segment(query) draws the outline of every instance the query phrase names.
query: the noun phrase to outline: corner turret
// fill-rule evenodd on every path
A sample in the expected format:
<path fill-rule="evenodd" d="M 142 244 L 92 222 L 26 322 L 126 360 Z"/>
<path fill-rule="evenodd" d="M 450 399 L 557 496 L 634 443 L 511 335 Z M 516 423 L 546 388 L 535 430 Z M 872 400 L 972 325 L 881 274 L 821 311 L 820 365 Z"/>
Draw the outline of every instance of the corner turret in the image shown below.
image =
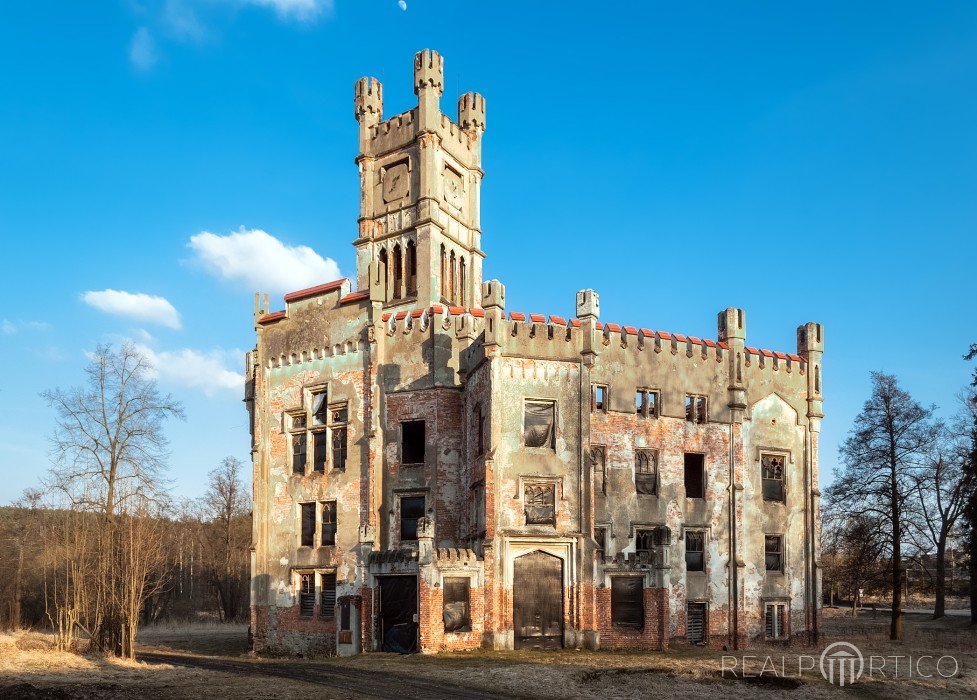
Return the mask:
<path fill-rule="evenodd" d="M 821 368 L 824 346 L 822 325 L 814 322 L 809 322 L 797 328 L 797 354 L 805 358 L 808 363 L 807 381 L 808 387 L 808 415 L 811 420 L 812 430 L 819 431 L 819 423 L 823 415 L 823 403 L 821 379 Z"/>
<path fill-rule="evenodd" d="M 414 67 L 414 91 L 418 98 L 419 127 L 421 131 L 435 131 L 440 123 L 440 98 L 443 92 L 443 59 L 437 51 L 425 49 L 415 54 Z"/>
<path fill-rule="evenodd" d="M 483 133 L 486 127 L 486 106 L 484 96 L 474 92 L 467 92 L 460 97 L 458 103 L 458 124 L 472 135 L 479 136 Z"/>
<path fill-rule="evenodd" d="M 360 126 L 360 151 L 364 151 L 370 137 L 370 130 L 382 121 L 383 104 L 382 93 L 382 84 L 374 77 L 362 77 L 356 82 L 354 90 L 354 115 Z"/>
<path fill-rule="evenodd" d="M 745 310 L 729 306 L 717 315 L 717 335 L 719 342 L 727 343 L 730 360 L 728 364 L 729 370 L 728 392 L 729 396 L 729 406 L 736 422 L 742 419 L 742 411 L 747 407 L 743 369 L 746 332 Z"/>

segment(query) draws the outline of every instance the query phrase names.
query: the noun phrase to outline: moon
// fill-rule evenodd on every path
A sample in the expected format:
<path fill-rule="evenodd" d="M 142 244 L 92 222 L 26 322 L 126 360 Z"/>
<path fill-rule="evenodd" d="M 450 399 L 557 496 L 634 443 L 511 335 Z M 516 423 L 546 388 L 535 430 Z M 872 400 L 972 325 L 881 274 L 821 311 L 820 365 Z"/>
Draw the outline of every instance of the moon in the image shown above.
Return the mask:
<path fill-rule="evenodd" d="M 407 9 L 407 4 L 405 0 L 398 0 L 397 4 L 400 9 L 404 11 L 408 10 Z"/>

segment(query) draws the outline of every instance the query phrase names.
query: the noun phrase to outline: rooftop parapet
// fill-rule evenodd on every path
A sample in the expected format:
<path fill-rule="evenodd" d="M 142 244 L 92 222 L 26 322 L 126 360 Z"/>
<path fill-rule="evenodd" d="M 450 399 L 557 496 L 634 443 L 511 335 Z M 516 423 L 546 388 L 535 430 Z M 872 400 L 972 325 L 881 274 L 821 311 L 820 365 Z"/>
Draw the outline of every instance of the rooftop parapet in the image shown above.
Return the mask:
<path fill-rule="evenodd" d="M 479 135 L 484 132 L 486 125 L 486 105 L 484 97 L 477 93 L 473 92 L 464 93 L 459 99 L 458 104 L 458 124 L 465 130 L 474 135 Z"/>
<path fill-rule="evenodd" d="M 433 89 L 439 98 L 443 92 L 443 59 L 437 51 L 429 49 L 425 49 L 415 54 L 414 65 L 414 91 L 419 97 L 426 89 Z"/>

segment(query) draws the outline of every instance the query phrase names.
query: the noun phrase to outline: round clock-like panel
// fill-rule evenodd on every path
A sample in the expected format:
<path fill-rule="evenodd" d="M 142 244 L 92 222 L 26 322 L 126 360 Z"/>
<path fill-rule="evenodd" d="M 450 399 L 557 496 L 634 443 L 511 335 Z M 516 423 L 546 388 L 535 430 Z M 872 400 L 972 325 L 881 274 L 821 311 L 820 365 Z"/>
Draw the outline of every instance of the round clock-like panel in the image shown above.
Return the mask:
<path fill-rule="evenodd" d="M 457 208 L 461 208 L 464 194 L 464 184 L 460 175 L 450 168 L 446 168 L 444 172 L 444 197 L 446 201 Z"/>
<path fill-rule="evenodd" d="M 410 186 L 410 174 L 406 163 L 399 163 L 385 170 L 382 180 L 382 194 L 384 201 L 388 203 L 399 200 L 405 197 L 409 194 Z"/>

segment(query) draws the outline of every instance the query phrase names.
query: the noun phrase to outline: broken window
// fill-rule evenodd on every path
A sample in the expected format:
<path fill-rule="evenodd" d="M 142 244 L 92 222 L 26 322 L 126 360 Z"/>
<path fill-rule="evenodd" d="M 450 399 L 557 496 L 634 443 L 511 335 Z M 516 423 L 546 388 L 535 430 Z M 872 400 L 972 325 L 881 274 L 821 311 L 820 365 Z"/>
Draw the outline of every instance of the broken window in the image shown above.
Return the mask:
<path fill-rule="evenodd" d="M 684 458 L 684 481 L 686 498 L 696 498 L 701 499 L 705 498 L 704 455 L 695 453 L 685 453 Z"/>
<path fill-rule="evenodd" d="M 351 630 L 351 601 L 347 598 L 340 602 L 340 609 L 339 630 L 347 632 Z"/>
<path fill-rule="evenodd" d="M 654 529 L 640 529 L 635 531 L 635 546 L 636 552 L 646 552 L 651 553 L 655 547 Z"/>
<path fill-rule="evenodd" d="M 635 397 L 635 411 L 637 415 L 654 418 L 658 417 L 659 413 L 659 392 L 654 390 L 642 389 L 637 389 Z"/>
<path fill-rule="evenodd" d="M 476 405 L 473 417 L 473 428 L 475 432 L 475 455 L 478 456 L 484 454 L 484 417 L 481 405 Z"/>
<path fill-rule="evenodd" d="M 707 624 L 706 603 L 702 602 L 689 602 L 687 605 L 687 640 L 693 644 L 701 644 L 705 643 L 707 634 Z"/>
<path fill-rule="evenodd" d="M 309 618 L 313 616 L 315 604 L 315 575 L 311 573 L 306 574 L 301 574 L 300 581 L 299 611 L 300 617 Z"/>
<path fill-rule="evenodd" d="M 608 389 L 606 385 L 594 384 L 592 388 L 592 411 L 607 411 L 607 401 Z"/>
<path fill-rule="evenodd" d="M 322 503 L 321 545 L 326 546 L 331 546 L 336 544 L 337 521 L 337 504 L 335 500 Z"/>
<path fill-rule="evenodd" d="M 686 570 L 699 572 L 704 571 L 704 555 L 705 533 L 702 531 L 687 530 L 685 533 L 685 552 Z"/>
<path fill-rule="evenodd" d="M 607 546 L 607 526 L 596 526 L 594 529 L 594 539 L 597 544 L 597 551 L 599 559 L 604 559 Z"/>
<path fill-rule="evenodd" d="M 555 484 L 526 484 L 524 496 L 526 525 L 535 524 L 556 525 L 555 501 Z"/>
<path fill-rule="evenodd" d="M 333 406 L 330 410 L 330 424 L 332 459 L 332 468 L 338 470 L 345 470 L 347 455 L 347 439 L 348 405 L 344 403 Z"/>
<path fill-rule="evenodd" d="M 765 635 L 767 639 L 774 640 L 785 639 L 787 635 L 785 626 L 786 616 L 786 604 L 782 603 L 768 603 L 765 607 Z"/>
<path fill-rule="evenodd" d="M 611 609 L 612 625 L 634 629 L 642 629 L 644 625 L 643 584 L 643 576 L 614 576 L 611 580 Z"/>
<path fill-rule="evenodd" d="M 445 577 L 443 588 L 443 619 L 445 632 L 458 632 L 470 630 L 471 626 L 470 605 L 470 577 Z"/>
<path fill-rule="evenodd" d="M 685 414 L 686 420 L 698 424 L 702 424 L 707 422 L 707 406 L 706 397 L 698 395 L 691 395 L 686 395 Z"/>
<path fill-rule="evenodd" d="M 783 455 L 763 454 L 761 458 L 762 472 L 762 486 L 763 500 L 784 502 L 785 498 L 784 478 L 785 474 L 785 459 Z"/>
<path fill-rule="evenodd" d="M 326 402 L 327 395 L 325 391 L 319 391 L 311 393 L 311 405 L 312 425 L 325 425 L 328 417 L 328 410 Z"/>
<path fill-rule="evenodd" d="M 539 447 L 555 449 L 555 403 L 551 401 L 536 401 L 526 400 L 524 408 L 524 443 L 526 447 Z"/>
<path fill-rule="evenodd" d="M 301 540 L 300 545 L 304 547 L 313 547 L 315 543 L 316 517 L 316 503 L 300 503 L 301 519 Z"/>
<path fill-rule="evenodd" d="M 765 535 L 765 571 L 778 572 L 783 572 L 783 537 L 780 535 Z"/>
<path fill-rule="evenodd" d="M 325 470 L 328 452 L 328 435 L 324 432 L 317 432 L 313 434 L 313 471 L 323 473 Z"/>
<path fill-rule="evenodd" d="M 636 493 L 646 495 L 657 495 L 658 473 L 658 453 L 654 450 L 636 450 L 636 466 L 635 477 Z"/>
<path fill-rule="evenodd" d="M 417 541 L 418 520 L 425 516 L 425 500 L 424 496 L 409 496 L 400 498 L 401 514 L 401 541 Z"/>
<path fill-rule="evenodd" d="M 402 440 L 401 449 L 402 463 L 405 465 L 419 465 L 424 463 L 425 459 L 425 421 L 421 420 L 416 420 L 412 421 L 406 421 L 401 423 Z"/>
<path fill-rule="evenodd" d="M 335 615 L 336 599 L 336 573 L 321 573 L 320 606 L 320 617 L 327 619 L 333 619 Z"/>
<path fill-rule="evenodd" d="M 597 493 L 606 494 L 607 490 L 606 457 L 606 448 L 603 446 L 596 445 L 591 447 L 590 456 L 594 477 L 594 488 Z"/>
<path fill-rule="evenodd" d="M 291 438 L 292 448 L 292 463 L 293 473 L 304 474 L 306 465 L 306 441 L 307 437 L 305 431 L 298 433 L 292 434 Z"/>

